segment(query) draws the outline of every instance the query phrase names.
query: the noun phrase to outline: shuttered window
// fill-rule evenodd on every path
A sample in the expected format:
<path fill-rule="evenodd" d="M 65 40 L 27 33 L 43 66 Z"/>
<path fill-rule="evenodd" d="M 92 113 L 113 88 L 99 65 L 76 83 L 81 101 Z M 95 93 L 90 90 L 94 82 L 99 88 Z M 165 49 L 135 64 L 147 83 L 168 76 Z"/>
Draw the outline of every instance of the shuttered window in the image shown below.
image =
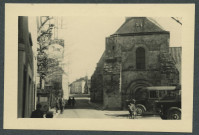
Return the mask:
<path fill-rule="evenodd" d="M 138 49 L 137 47 L 136 54 L 136 69 L 140 70 L 144 70 L 145 68 L 145 49 L 141 47 L 139 47 Z"/>

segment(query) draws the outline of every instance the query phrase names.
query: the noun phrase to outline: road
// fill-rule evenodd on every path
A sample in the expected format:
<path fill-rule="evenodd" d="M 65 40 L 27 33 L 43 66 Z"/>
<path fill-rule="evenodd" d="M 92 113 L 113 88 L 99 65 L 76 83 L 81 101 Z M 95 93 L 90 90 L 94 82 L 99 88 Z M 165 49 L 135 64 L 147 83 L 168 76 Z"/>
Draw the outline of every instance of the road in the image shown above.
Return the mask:
<path fill-rule="evenodd" d="M 76 97 L 76 103 L 75 107 L 68 107 L 64 110 L 63 114 L 58 113 L 56 116 L 56 118 L 97 118 L 108 119 L 106 118 L 115 119 L 129 119 L 129 115 L 128 111 L 122 111 L 124 110 L 117 111 L 103 110 L 99 109 L 99 107 L 95 104 L 89 102 L 89 97 Z M 150 116 L 143 116 L 145 117 L 137 116 L 136 120 L 137 119 L 155 119 L 160 120 L 162 119 L 158 116 L 148 115 Z"/>

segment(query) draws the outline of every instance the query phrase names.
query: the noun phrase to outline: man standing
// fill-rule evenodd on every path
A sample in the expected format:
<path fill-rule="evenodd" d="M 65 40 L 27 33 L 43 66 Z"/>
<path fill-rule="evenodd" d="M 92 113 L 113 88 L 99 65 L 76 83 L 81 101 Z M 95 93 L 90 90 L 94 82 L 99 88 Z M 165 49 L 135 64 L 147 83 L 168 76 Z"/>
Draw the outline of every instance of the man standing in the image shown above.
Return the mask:
<path fill-rule="evenodd" d="M 75 98 L 73 96 L 72 101 L 72 107 L 74 107 L 76 102 Z"/>
<path fill-rule="evenodd" d="M 68 100 L 68 104 L 71 108 L 72 104 L 71 101 L 72 103 L 72 100 L 70 96 Z"/>
<path fill-rule="evenodd" d="M 136 104 L 136 100 L 134 99 L 133 98 L 131 105 L 130 109 L 131 107 L 133 119 L 135 119 L 137 114 L 136 109 L 137 111 L 136 107 L 135 102 Z"/>
<path fill-rule="evenodd" d="M 131 102 L 128 106 L 129 113 L 130 115 L 130 119 L 131 118 L 135 119 L 137 114 L 136 109 L 135 102 L 136 102 L 133 98 L 132 103 Z"/>
<path fill-rule="evenodd" d="M 57 97 L 56 102 L 56 113 L 58 113 L 59 107 L 59 99 Z"/>
<path fill-rule="evenodd" d="M 41 111 L 41 106 L 42 108 L 41 104 L 37 104 L 36 109 L 36 110 L 32 112 L 31 117 L 32 118 L 43 118 L 44 113 Z"/>
<path fill-rule="evenodd" d="M 60 102 L 61 114 L 63 113 L 65 105 L 65 100 L 64 102 L 63 96 L 60 100 Z"/>

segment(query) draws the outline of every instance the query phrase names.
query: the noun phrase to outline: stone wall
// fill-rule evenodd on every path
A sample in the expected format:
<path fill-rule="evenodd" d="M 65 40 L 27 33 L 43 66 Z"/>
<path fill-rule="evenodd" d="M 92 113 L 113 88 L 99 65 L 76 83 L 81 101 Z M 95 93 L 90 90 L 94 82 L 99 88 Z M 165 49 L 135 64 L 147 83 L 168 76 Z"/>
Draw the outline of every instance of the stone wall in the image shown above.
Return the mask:
<path fill-rule="evenodd" d="M 93 74 L 91 77 L 91 83 L 90 94 L 91 102 L 101 102 L 102 104 L 103 100 L 103 72 L 104 66 L 105 56 L 105 52 L 104 52 L 101 57 Z"/>
<path fill-rule="evenodd" d="M 98 64 L 97 69 L 92 77 L 91 85 L 93 85 L 93 91 L 95 89 L 95 94 L 103 91 L 103 95 L 102 95 L 97 98 L 103 99 L 104 109 L 120 109 L 125 107 L 125 101 L 134 98 L 138 99 L 143 96 L 141 92 L 142 88 L 150 86 L 162 86 L 179 85 L 179 74 L 177 68 L 176 70 L 175 62 L 172 57 L 169 53 L 169 45 L 170 33 L 161 29 L 153 32 L 151 28 L 147 33 L 148 26 L 143 26 L 146 28 L 143 28 L 144 32 L 132 33 L 125 32 L 122 28 L 126 27 L 122 25 L 120 29 L 114 34 L 106 38 L 106 49 L 103 55 L 103 61 L 99 61 Z M 136 61 L 136 50 L 141 47 L 144 52 L 143 62 L 144 64 L 144 68 L 138 68 Z M 127 20 L 124 24 L 128 24 L 128 28 L 133 28 L 134 24 L 131 26 Z M 145 19 L 143 18 L 136 18 L 136 22 L 140 19 Z M 120 30 L 124 33 L 119 33 Z M 152 25 L 151 21 L 149 25 Z M 124 29 L 128 31 L 130 29 Z M 153 26 L 156 28 L 157 26 Z M 103 88 L 103 90 L 100 89 Z"/>
<path fill-rule="evenodd" d="M 91 78 L 91 88 L 90 93 L 91 101 L 94 102 L 103 102 L 103 75 L 98 73 L 95 73 Z"/>
<path fill-rule="evenodd" d="M 130 36 L 112 36 L 106 39 L 106 51 L 103 76 L 104 78 L 104 92 L 103 99 L 105 108 L 123 108 L 125 100 L 136 97 L 135 92 L 141 88 L 149 86 L 174 85 L 178 84 L 178 79 L 179 77 L 176 71 L 175 67 L 172 66 L 172 71 L 167 71 L 171 73 L 167 77 L 163 71 L 162 63 L 166 64 L 173 61 L 170 56 L 168 52 L 169 52 L 169 33 L 160 34 L 156 33 L 150 35 Z M 141 69 L 136 69 L 136 49 L 140 47 L 144 48 L 145 52 L 145 69 L 139 70 Z M 167 55 L 166 58 L 168 60 L 161 62 L 161 58 L 160 58 L 163 54 Z M 117 78 L 115 82 L 113 78 Z M 121 78 L 121 83 L 119 82 Z"/>
<path fill-rule="evenodd" d="M 107 64 L 105 64 L 106 66 L 103 76 L 103 98 L 104 108 L 107 109 L 120 109 L 121 107 L 121 96 L 120 79 L 120 71 L 119 66 L 114 67 L 113 65 L 118 65 L 115 63 L 114 62 L 112 66 L 110 62 L 107 66 Z M 108 72 L 106 72 L 107 70 L 108 68 Z"/>
<path fill-rule="evenodd" d="M 121 109 L 122 105 L 121 104 L 121 91 L 120 82 L 121 76 L 120 78 L 121 68 L 121 51 L 120 46 L 117 45 L 117 39 L 114 37 L 110 37 L 106 39 L 106 50 L 104 66 L 103 73 L 103 98 L 104 108 L 107 109 Z"/>

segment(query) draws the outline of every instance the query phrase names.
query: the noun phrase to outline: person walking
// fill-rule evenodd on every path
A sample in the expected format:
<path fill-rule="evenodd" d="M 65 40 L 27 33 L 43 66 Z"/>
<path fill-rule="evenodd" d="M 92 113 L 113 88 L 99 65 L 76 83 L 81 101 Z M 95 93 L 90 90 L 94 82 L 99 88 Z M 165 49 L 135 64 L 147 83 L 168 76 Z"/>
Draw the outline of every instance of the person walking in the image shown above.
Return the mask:
<path fill-rule="evenodd" d="M 44 118 L 43 114 L 44 116 L 44 114 L 41 110 L 42 105 L 41 104 L 37 104 L 36 106 L 36 110 L 32 112 L 31 117 L 32 118 Z"/>
<path fill-rule="evenodd" d="M 63 96 L 60 100 L 60 104 L 61 114 L 63 113 L 65 105 L 65 100 L 64 102 Z"/>
<path fill-rule="evenodd" d="M 72 103 L 72 107 L 74 107 L 76 103 L 76 101 L 74 97 L 73 96 L 71 103 Z"/>
<path fill-rule="evenodd" d="M 56 102 L 56 113 L 58 113 L 59 107 L 59 99 L 57 97 Z"/>
<path fill-rule="evenodd" d="M 68 104 L 71 108 L 72 104 L 72 100 L 70 96 L 68 100 Z"/>

